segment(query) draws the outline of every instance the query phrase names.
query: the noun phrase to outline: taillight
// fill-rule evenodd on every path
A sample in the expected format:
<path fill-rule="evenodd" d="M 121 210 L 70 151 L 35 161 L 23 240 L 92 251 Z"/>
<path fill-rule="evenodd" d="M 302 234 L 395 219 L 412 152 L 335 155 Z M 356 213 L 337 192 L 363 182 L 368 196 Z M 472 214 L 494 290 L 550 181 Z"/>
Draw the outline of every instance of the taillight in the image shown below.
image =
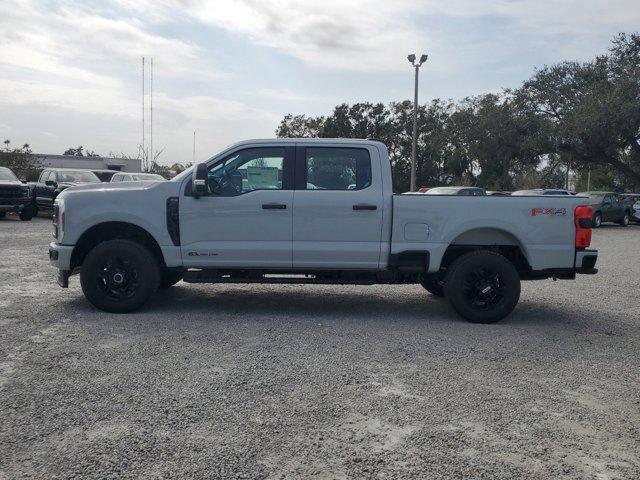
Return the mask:
<path fill-rule="evenodd" d="M 585 248 L 590 246 L 592 233 L 591 227 L 592 225 L 593 210 L 591 206 L 586 206 L 582 205 L 575 208 L 574 216 L 576 232 L 575 239 L 575 248 Z"/>

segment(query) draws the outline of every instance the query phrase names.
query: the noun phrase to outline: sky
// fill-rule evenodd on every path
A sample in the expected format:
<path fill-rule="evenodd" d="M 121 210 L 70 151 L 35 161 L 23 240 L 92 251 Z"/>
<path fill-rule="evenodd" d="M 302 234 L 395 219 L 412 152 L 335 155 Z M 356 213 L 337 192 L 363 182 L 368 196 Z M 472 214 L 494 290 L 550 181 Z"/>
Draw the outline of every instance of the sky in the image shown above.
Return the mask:
<path fill-rule="evenodd" d="M 142 56 L 154 59 L 154 149 L 160 164 L 192 161 L 193 135 L 196 131 L 196 161 L 208 158 L 229 144 L 249 138 L 271 138 L 285 114 L 328 115 L 338 103 L 401 101 L 413 97 L 413 72 L 405 56 L 410 53 L 430 55 L 420 71 L 420 103 L 436 98 L 454 99 L 518 86 L 539 67 L 565 60 L 586 61 L 606 51 L 614 34 L 640 30 L 639 0 L 255 0 L 126 0 L 60 1 L 0 0 L 0 136 L 18 146 L 28 142 L 34 152 L 60 154 L 69 147 L 81 145 L 100 154 L 137 155 L 142 139 Z M 149 99 L 147 95 L 146 145 L 149 149 Z M 147 67 L 147 94 L 150 87 Z"/>

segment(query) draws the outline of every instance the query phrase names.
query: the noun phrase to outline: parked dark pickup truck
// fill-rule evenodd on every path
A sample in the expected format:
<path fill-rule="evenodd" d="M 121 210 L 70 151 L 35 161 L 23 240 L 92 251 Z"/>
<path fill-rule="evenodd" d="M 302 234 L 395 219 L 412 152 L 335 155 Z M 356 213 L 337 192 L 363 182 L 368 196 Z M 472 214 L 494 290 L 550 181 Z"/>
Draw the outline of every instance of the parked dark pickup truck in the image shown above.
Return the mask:
<path fill-rule="evenodd" d="M 30 187 L 22 183 L 10 169 L 5 167 L 0 167 L 0 218 L 2 218 L 9 212 L 14 212 L 19 214 L 20 219 L 26 221 L 31 220 L 35 213 L 35 206 L 33 203 L 32 193 Z"/>
<path fill-rule="evenodd" d="M 615 222 L 624 227 L 628 226 L 633 212 L 632 204 L 625 200 L 617 193 L 609 192 L 592 191 L 579 193 L 580 196 L 588 196 L 593 210 L 592 226 L 596 228 L 600 227 L 603 222 Z"/>
<path fill-rule="evenodd" d="M 48 168 L 43 170 L 37 182 L 32 182 L 28 184 L 34 191 L 35 200 L 37 209 L 48 210 L 52 210 L 55 198 L 65 189 L 73 186 L 94 183 L 101 183 L 100 178 L 90 170 L 54 168 Z"/>

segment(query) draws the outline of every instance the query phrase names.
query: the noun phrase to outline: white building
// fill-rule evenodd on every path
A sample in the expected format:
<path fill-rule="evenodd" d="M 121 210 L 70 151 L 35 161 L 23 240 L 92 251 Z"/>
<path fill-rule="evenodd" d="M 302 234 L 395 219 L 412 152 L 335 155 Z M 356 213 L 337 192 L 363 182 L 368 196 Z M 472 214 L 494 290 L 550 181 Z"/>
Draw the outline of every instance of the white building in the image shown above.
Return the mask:
<path fill-rule="evenodd" d="M 92 157 L 64 155 L 42 154 L 33 154 L 36 162 L 40 167 L 67 168 L 72 168 L 96 170 L 100 170 L 104 169 L 131 172 L 141 172 L 142 165 L 140 159 L 101 157 Z"/>

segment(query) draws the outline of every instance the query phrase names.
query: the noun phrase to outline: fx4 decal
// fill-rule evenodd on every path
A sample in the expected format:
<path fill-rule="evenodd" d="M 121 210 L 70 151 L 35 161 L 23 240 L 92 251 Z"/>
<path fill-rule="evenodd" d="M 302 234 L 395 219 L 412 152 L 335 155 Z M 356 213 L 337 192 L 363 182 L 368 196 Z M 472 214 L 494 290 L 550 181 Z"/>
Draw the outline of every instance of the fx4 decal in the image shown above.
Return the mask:
<path fill-rule="evenodd" d="M 531 209 L 531 216 L 539 216 L 543 215 L 548 216 L 566 216 L 566 208 L 544 208 L 538 207 Z"/>

